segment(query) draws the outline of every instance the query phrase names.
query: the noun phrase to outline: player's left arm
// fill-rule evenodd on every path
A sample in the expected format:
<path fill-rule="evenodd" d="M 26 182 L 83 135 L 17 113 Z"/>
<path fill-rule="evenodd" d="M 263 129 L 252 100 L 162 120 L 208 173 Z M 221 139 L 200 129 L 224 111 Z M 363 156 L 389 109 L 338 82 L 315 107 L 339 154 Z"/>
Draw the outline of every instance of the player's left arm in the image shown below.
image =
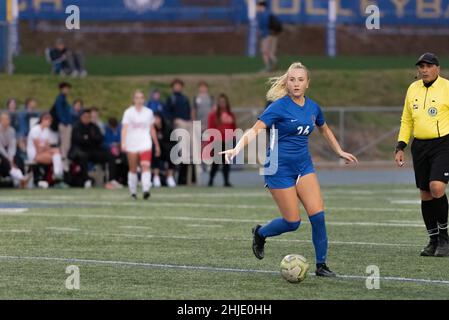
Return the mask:
<path fill-rule="evenodd" d="M 324 124 L 318 127 L 320 132 L 327 142 L 332 149 L 338 156 L 346 161 L 346 163 L 358 163 L 358 162 L 357 158 L 353 155 L 342 150 L 341 146 L 340 145 L 332 131 L 326 123 L 324 123 Z"/>
<path fill-rule="evenodd" d="M 154 126 L 154 124 L 152 124 L 150 129 L 150 133 L 155 147 L 156 156 L 159 157 L 161 153 L 161 151 L 159 143 L 157 136 L 156 130 Z"/>

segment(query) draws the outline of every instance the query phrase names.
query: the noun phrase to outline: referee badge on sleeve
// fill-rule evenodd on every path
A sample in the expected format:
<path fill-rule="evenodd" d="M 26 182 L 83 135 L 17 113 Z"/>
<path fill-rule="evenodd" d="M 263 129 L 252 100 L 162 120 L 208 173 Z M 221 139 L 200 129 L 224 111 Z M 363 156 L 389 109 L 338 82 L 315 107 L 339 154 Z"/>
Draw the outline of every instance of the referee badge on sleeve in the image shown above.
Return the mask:
<path fill-rule="evenodd" d="M 429 116 L 434 117 L 436 116 L 438 112 L 437 108 L 433 107 L 430 107 L 428 110 L 428 112 Z"/>

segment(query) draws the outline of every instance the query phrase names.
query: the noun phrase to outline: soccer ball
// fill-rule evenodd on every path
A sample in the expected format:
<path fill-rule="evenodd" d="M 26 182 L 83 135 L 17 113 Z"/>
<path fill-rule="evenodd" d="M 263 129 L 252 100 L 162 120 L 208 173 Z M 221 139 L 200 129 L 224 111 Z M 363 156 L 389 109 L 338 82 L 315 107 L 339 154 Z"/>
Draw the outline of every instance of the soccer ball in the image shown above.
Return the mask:
<path fill-rule="evenodd" d="M 310 267 L 306 260 L 303 256 L 296 254 L 291 254 L 284 257 L 280 264 L 281 274 L 288 282 L 294 283 L 298 283 L 303 281 L 306 277 L 308 271 Z"/>

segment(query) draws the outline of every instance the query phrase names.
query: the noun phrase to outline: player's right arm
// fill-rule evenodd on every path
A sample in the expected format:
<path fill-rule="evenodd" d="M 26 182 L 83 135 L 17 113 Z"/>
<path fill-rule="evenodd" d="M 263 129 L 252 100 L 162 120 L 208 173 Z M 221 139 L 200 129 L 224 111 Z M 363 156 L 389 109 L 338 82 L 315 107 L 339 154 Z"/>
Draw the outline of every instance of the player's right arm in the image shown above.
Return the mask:
<path fill-rule="evenodd" d="M 412 111 L 409 96 L 410 88 L 405 99 L 403 111 L 401 119 L 401 124 L 398 139 L 398 141 L 395 152 L 395 161 L 399 167 L 403 167 L 405 158 L 404 150 L 408 143 L 413 129 L 413 124 Z"/>
<path fill-rule="evenodd" d="M 225 159 L 227 163 L 230 163 L 235 156 L 239 154 L 239 152 L 245 148 L 248 144 L 256 138 L 258 134 L 267 128 L 266 124 L 262 121 L 258 120 L 251 129 L 247 130 L 237 144 L 235 148 L 221 152 L 219 153 L 225 155 Z"/>
<path fill-rule="evenodd" d="M 121 150 L 122 152 L 126 152 L 126 140 L 128 125 L 127 123 L 123 123 L 122 125 L 121 136 Z"/>
<path fill-rule="evenodd" d="M 129 109 L 127 109 L 124 113 L 122 120 L 121 140 L 121 152 L 127 152 L 126 149 L 126 140 L 129 122 Z"/>

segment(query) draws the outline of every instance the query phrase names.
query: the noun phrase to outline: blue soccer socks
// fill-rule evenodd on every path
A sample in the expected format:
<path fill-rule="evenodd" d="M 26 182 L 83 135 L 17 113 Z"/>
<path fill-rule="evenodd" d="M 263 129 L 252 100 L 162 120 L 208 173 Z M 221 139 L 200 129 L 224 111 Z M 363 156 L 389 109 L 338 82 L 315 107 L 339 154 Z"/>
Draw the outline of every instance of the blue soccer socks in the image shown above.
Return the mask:
<path fill-rule="evenodd" d="M 309 217 L 310 222 L 312 226 L 312 239 L 315 250 L 316 256 L 316 263 L 318 264 L 326 262 L 328 245 L 328 241 L 325 223 L 325 215 L 324 211 L 323 211 L 315 215 Z"/>
<path fill-rule="evenodd" d="M 283 218 L 276 218 L 267 224 L 261 227 L 258 232 L 263 238 L 276 236 L 287 232 L 291 232 L 296 230 L 299 228 L 301 221 L 291 222 L 288 221 Z"/>

